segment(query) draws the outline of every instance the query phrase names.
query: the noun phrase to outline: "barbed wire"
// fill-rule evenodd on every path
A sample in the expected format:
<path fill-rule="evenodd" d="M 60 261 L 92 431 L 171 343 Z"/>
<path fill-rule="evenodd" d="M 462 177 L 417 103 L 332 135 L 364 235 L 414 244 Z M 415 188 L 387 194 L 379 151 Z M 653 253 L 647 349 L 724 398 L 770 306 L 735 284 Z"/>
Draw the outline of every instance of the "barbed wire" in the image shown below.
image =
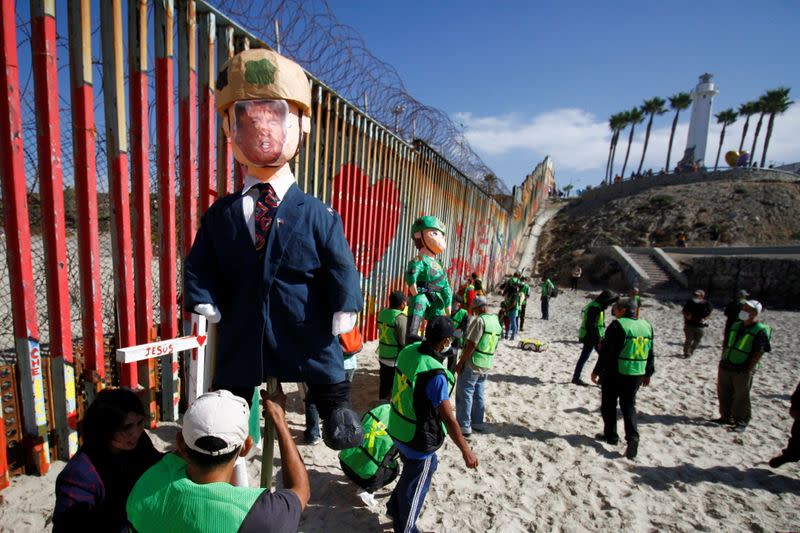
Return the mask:
<path fill-rule="evenodd" d="M 214 4 L 251 32 L 275 46 L 274 22 L 278 21 L 280 38 L 281 52 L 299 63 L 315 76 L 349 100 L 360 105 L 365 102 L 368 114 L 394 131 L 400 137 L 407 140 L 421 139 L 441 154 L 479 186 L 487 188 L 486 175 L 495 175 L 465 139 L 463 127 L 453 122 L 443 110 L 421 103 L 409 93 L 400 75 L 393 66 L 377 57 L 369 50 L 363 38 L 355 28 L 341 23 L 325 0 L 265 0 L 261 2 L 246 0 L 219 0 Z M 489 186 L 493 191 L 508 194 L 508 188 L 502 181 L 489 179 Z"/>

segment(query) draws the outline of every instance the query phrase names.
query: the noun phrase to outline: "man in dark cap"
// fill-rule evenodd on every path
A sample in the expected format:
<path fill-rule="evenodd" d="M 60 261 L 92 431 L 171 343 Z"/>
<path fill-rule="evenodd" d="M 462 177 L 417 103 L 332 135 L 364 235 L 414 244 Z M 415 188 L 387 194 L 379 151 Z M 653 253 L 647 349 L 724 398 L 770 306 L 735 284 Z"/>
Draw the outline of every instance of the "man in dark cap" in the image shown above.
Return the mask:
<path fill-rule="evenodd" d="M 443 353 L 450 347 L 455 332 L 451 318 L 444 316 L 435 316 L 428 323 L 423 341 L 410 344 L 403 349 L 398 356 L 395 368 L 395 378 L 391 396 L 391 411 L 389 417 L 388 432 L 397 447 L 404 465 L 398 482 L 387 504 L 387 512 L 392 519 L 395 531 L 418 531 L 415 524 L 420 513 L 434 473 L 438 464 L 436 453 L 443 443 L 447 433 L 461 452 L 467 468 L 477 468 L 478 461 L 461 432 L 449 398 L 455 380 L 452 374 L 443 366 Z"/>
<path fill-rule="evenodd" d="M 581 386 L 589 386 L 581 378 L 582 369 L 590 356 L 593 349 L 599 351 L 599 346 L 605 331 L 605 320 L 604 313 L 608 306 L 618 301 L 620 297 L 609 290 L 605 289 L 594 299 L 583 308 L 582 313 L 581 324 L 579 330 L 579 341 L 583 343 L 583 347 L 580 356 L 573 373 L 572 383 Z"/>
<path fill-rule="evenodd" d="M 635 402 L 639 386 L 648 386 L 654 370 L 653 337 L 653 329 L 650 323 L 643 319 L 635 319 L 636 303 L 629 299 L 622 299 L 613 308 L 614 317 L 618 318 L 609 325 L 600 348 L 598 361 L 591 375 L 592 382 L 596 383 L 600 380 L 602 389 L 601 400 L 601 412 L 604 424 L 604 431 L 595 437 L 614 446 L 620 441 L 617 432 L 616 406 L 618 398 L 623 417 L 627 444 L 625 455 L 628 459 L 634 459 L 638 454 L 639 435 L 637 429 Z"/>
<path fill-rule="evenodd" d="M 731 327 L 739 318 L 738 316 L 749 296 L 749 294 L 747 290 L 742 289 L 737 292 L 737 297 L 726 305 L 724 309 L 724 314 L 726 318 L 726 322 L 724 327 L 723 342 L 723 347 L 727 339 Z"/>
<path fill-rule="evenodd" d="M 704 335 L 705 329 L 708 325 L 707 320 L 712 311 L 711 305 L 705 298 L 705 291 L 698 289 L 693 292 L 692 298 L 685 303 L 682 310 L 684 318 L 684 326 L 685 340 L 683 350 L 683 358 L 689 358 L 699 345 Z"/>

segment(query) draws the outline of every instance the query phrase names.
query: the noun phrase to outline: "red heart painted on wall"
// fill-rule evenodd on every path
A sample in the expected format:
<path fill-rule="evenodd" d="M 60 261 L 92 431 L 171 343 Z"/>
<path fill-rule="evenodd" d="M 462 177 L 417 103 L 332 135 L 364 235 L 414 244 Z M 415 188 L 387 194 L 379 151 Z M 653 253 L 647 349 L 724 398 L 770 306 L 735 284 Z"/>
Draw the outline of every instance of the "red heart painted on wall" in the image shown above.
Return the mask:
<path fill-rule="evenodd" d="M 377 262 L 381 259 L 396 235 L 400 212 L 399 190 L 395 182 L 387 178 L 379 179 L 373 183 L 371 178 L 355 165 L 347 164 L 341 167 L 339 172 L 332 180 L 332 207 L 341 215 L 345 234 L 354 256 L 356 267 L 365 277 L 372 272 Z"/>
<path fill-rule="evenodd" d="M 206 340 L 207 336 L 203 335 L 204 336 L 197 336 L 196 339 L 200 347 L 202 347 L 204 344 Z"/>

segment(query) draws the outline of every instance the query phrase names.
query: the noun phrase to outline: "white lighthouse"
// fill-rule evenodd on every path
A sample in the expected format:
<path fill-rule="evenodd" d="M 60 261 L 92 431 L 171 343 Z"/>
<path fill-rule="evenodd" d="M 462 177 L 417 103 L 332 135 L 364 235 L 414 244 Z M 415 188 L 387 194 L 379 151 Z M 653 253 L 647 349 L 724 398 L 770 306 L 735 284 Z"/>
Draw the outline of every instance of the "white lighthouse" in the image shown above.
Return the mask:
<path fill-rule="evenodd" d="M 705 73 L 699 77 L 699 82 L 692 93 L 693 100 L 691 117 L 688 134 L 685 154 L 688 155 L 692 149 L 694 153 L 693 160 L 703 166 L 706 149 L 713 99 L 719 92 L 712 81 L 713 74 Z"/>

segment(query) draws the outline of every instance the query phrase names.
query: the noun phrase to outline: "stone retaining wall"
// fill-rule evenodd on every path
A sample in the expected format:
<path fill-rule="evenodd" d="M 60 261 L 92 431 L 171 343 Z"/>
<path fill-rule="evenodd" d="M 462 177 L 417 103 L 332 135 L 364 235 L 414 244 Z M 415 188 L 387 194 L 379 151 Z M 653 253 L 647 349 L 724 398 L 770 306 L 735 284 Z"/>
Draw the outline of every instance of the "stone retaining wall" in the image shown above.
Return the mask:
<path fill-rule="evenodd" d="M 787 258 L 751 257 L 718 257 L 699 257 L 692 259 L 691 265 L 686 272 L 691 288 L 702 288 L 715 303 L 722 304 L 732 299 L 738 289 L 747 289 L 753 297 L 764 303 L 768 307 L 784 309 L 800 309 L 800 260 Z"/>

